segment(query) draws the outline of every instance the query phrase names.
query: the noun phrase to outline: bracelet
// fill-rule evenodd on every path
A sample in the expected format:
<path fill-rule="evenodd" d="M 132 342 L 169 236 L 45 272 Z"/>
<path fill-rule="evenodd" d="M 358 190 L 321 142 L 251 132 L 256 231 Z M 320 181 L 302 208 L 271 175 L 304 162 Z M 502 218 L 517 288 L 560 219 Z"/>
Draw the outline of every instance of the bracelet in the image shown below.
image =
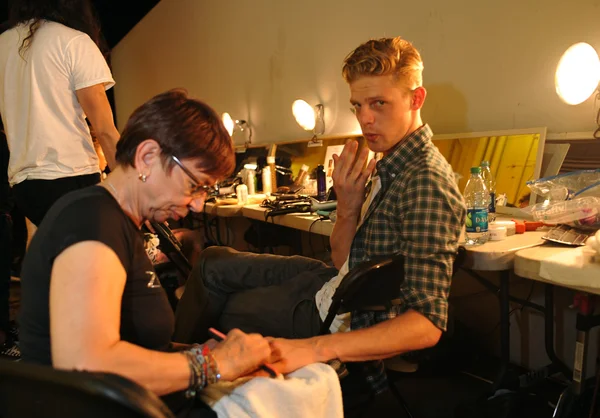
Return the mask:
<path fill-rule="evenodd" d="M 206 360 L 201 354 L 201 346 L 195 345 L 190 349 L 182 352 L 187 358 L 190 371 L 190 378 L 188 388 L 185 393 L 186 398 L 194 398 L 201 389 L 205 387 L 207 383 Z"/>
<path fill-rule="evenodd" d="M 205 356 L 206 362 L 205 364 L 208 364 L 208 368 L 207 379 L 208 384 L 214 384 L 218 382 L 221 378 L 217 363 L 213 355 L 210 352 Z"/>
<path fill-rule="evenodd" d="M 206 345 L 203 346 L 196 344 L 191 348 L 182 352 L 187 358 L 190 371 L 190 379 L 188 384 L 188 388 L 185 393 L 187 398 L 194 398 L 198 392 L 209 384 L 216 384 L 221 378 L 217 363 L 208 346 Z"/>
<path fill-rule="evenodd" d="M 208 345 L 195 345 L 192 349 L 198 357 L 204 357 L 202 362 L 204 369 L 204 374 L 207 380 L 207 384 L 212 384 L 216 383 L 220 380 L 221 376 L 218 367 L 217 363 L 212 354 Z"/>

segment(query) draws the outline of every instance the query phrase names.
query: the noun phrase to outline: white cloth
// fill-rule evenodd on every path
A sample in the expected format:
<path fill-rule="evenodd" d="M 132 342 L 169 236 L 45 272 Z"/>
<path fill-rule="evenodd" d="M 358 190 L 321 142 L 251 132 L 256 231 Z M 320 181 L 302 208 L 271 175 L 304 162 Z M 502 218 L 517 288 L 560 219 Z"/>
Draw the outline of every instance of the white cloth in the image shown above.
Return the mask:
<path fill-rule="evenodd" d="M 201 398 L 217 413 L 218 417 L 252 418 L 256 417 L 265 418 L 309 418 L 343 418 L 342 396 L 338 375 L 330 366 L 320 363 L 316 363 L 301 368 L 290 374 L 276 378 L 258 377 L 250 379 L 243 378 L 231 383 L 219 383 L 208 387 L 202 391 Z"/>
<path fill-rule="evenodd" d="M 321 319 L 325 321 L 332 302 L 333 295 L 349 270 L 349 255 L 337 275 L 330 280 L 316 293 L 315 300 Z M 374 176 L 372 179 L 371 188 L 367 197 L 361 209 L 360 220 L 357 226 L 357 230 L 362 223 L 368 208 L 381 188 L 380 176 Z M 346 332 L 350 330 L 351 313 L 338 314 L 333 320 L 330 329 L 330 333 L 341 332 Z"/>
<path fill-rule="evenodd" d="M 51 179 L 99 173 L 98 160 L 84 114 L 76 96 L 76 90 L 103 83 L 105 89 L 112 87 L 114 82 L 107 64 L 99 49 L 88 35 L 55 22 L 44 21 L 36 32 L 28 48 L 20 56 L 19 47 L 29 31 L 29 25 L 19 25 L 0 35 L 0 109 L 10 151 L 8 174 L 11 186 L 27 179 Z"/>

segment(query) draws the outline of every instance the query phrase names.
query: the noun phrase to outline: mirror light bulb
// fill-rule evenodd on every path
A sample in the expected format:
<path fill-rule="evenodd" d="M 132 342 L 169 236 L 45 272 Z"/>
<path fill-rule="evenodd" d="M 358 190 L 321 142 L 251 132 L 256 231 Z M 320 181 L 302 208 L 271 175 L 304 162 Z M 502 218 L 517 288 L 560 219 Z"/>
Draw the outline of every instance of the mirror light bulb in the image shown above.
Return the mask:
<path fill-rule="evenodd" d="M 598 87 L 600 80 L 600 60 L 597 53 L 593 47 L 586 43 L 577 43 L 568 48 L 561 58 L 557 67 L 555 78 L 555 83 L 556 91 L 560 98 L 568 104 L 574 105 L 582 103 L 590 97 Z"/>
<path fill-rule="evenodd" d="M 234 128 L 234 122 L 229 113 L 226 112 L 222 114 L 222 121 L 226 129 L 230 136 L 234 135 L 233 134 Z"/>
<path fill-rule="evenodd" d="M 292 109 L 293 114 L 298 124 L 304 129 L 309 131 L 314 129 L 316 116 L 313 107 L 309 105 L 306 101 L 300 99 L 293 102 Z"/>

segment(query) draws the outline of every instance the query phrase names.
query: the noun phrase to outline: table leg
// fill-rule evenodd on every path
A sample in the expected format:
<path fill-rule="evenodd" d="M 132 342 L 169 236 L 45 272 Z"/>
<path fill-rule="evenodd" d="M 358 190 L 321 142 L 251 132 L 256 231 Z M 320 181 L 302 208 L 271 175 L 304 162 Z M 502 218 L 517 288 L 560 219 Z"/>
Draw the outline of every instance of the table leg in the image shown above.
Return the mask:
<path fill-rule="evenodd" d="M 509 312 L 510 308 L 509 293 L 510 270 L 500 271 L 500 282 L 498 298 L 499 302 L 500 324 L 500 346 L 501 364 L 496 379 L 494 380 L 493 391 L 494 392 L 500 388 L 503 383 L 510 361 L 510 321 Z"/>
<path fill-rule="evenodd" d="M 547 355 L 551 361 L 551 369 L 549 374 L 556 371 L 562 372 L 566 377 L 571 378 L 571 370 L 567 367 L 563 361 L 558 358 L 554 348 L 554 328 L 555 324 L 554 319 L 554 292 L 555 286 L 551 284 L 545 284 L 545 308 L 543 312 L 544 314 L 545 328 L 545 349 Z"/>

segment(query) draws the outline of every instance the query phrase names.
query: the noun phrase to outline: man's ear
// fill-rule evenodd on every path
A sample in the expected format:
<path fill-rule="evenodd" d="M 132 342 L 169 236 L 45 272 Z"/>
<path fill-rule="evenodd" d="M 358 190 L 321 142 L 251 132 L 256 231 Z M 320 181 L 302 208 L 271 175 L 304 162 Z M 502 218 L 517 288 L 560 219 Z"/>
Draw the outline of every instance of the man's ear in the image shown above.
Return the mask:
<path fill-rule="evenodd" d="M 411 109 L 413 110 L 417 110 L 421 109 L 423 105 L 427 95 L 427 90 L 423 87 L 421 86 L 414 89 L 413 92 L 411 105 Z"/>
<path fill-rule="evenodd" d="M 146 139 L 140 143 L 137 147 L 134 161 L 134 165 L 138 172 L 148 177 L 151 173 L 153 167 L 160 161 L 161 147 L 154 139 Z"/>

